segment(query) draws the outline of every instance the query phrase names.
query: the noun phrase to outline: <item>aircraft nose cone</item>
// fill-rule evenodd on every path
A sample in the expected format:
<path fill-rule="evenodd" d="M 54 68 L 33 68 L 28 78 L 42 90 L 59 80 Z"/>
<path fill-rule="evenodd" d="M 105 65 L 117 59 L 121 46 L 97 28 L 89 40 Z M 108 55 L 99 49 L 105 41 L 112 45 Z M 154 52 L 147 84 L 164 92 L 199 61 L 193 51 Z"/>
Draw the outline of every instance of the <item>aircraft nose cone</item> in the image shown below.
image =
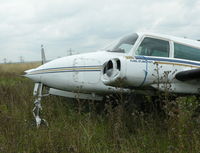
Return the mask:
<path fill-rule="evenodd" d="M 24 71 L 25 75 L 24 76 L 34 81 L 35 82 L 40 82 L 41 81 L 41 77 L 33 72 L 37 71 L 35 70 L 37 69 L 31 69 Z"/>
<path fill-rule="evenodd" d="M 24 71 L 25 75 L 27 75 L 34 71 L 34 69 L 31 69 Z"/>

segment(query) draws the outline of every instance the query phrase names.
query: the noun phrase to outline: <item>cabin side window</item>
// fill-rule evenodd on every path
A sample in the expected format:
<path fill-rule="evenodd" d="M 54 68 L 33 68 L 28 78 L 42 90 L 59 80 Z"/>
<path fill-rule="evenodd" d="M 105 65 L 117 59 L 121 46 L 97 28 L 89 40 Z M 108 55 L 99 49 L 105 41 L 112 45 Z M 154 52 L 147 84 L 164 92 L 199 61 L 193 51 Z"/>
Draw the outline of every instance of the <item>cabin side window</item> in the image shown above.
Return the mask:
<path fill-rule="evenodd" d="M 144 38 L 142 42 L 136 51 L 135 55 L 150 56 L 167 57 L 169 57 L 169 52 L 170 48 L 169 43 L 168 41 L 152 38 L 147 37 L 145 38 Z"/>
<path fill-rule="evenodd" d="M 185 59 L 189 60 L 200 61 L 200 49 L 199 49 L 192 47 L 176 43 L 174 43 L 174 58 L 178 58 Z"/>

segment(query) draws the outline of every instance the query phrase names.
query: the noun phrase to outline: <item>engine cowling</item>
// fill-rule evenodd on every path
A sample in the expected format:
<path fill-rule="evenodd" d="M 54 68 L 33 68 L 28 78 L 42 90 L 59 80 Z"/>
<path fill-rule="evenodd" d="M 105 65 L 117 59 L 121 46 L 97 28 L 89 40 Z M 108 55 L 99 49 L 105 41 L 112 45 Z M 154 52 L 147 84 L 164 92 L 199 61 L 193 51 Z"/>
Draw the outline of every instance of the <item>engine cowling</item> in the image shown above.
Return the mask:
<path fill-rule="evenodd" d="M 119 87 L 119 86 L 124 84 L 126 77 L 125 79 L 126 73 L 126 62 L 121 58 L 113 58 L 115 59 L 111 59 L 105 63 L 104 63 L 102 71 L 102 75 L 101 79 L 105 85 L 114 86 Z"/>
<path fill-rule="evenodd" d="M 138 61 L 133 57 L 132 59 L 128 59 L 125 57 L 121 57 L 117 58 L 111 59 L 105 63 L 104 64 L 103 66 L 101 79 L 104 84 L 107 85 L 117 87 L 129 88 L 142 87 L 143 85 L 147 85 L 144 83 L 149 83 L 149 81 L 147 81 L 147 73 L 146 69 L 147 65 L 147 62 L 142 60 Z"/>

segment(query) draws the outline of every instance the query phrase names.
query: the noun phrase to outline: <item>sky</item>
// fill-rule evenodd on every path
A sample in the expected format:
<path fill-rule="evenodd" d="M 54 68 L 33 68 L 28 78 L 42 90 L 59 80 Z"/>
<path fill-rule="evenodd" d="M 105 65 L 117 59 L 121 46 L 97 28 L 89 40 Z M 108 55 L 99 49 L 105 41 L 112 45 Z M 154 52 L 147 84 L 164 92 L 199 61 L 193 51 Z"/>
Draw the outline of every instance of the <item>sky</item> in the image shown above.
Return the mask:
<path fill-rule="evenodd" d="M 123 35 L 134 32 L 153 32 L 195 39 L 200 39 L 200 0 L 0 0 L 0 63 L 6 58 L 8 62 L 16 62 L 20 61 L 20 55 L 26 61 L 35 61 L 41 59 L 40 55 L 41 45 L 43 43 L 47 59 L 52 59 L 68 55 L 70 47 L 74 54 L 78 53 L 96 51 L 104 47 L 114 40 Z"/>

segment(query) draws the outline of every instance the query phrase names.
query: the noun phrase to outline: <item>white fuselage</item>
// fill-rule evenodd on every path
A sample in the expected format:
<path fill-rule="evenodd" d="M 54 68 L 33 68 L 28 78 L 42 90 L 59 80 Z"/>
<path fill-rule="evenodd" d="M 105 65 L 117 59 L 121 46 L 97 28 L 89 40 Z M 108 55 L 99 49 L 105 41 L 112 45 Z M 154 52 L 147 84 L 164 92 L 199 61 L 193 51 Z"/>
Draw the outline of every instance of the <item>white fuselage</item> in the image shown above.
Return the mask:
<path fill-rule="evenodd" d="M 200 62 L 197 62 L 179 59 L 170 58 L 152 57 L 139 56 L 135 56 L 130 59 L 126 57 L 121 57 L 117 59 L 121 61 L 121 70 L 117 73 L 116 73 L 114 77 L 109 77 L 105 74 L 103 74 L 102 79 L 103 82 L 107 85 L 118 87 L 120 86 L 124 88 L 134 89 L 138 90 L 143 89 L 143 90 L 152 88 L 157 89 L 161 91 L 167 91 L 175 93 L 183 93 L 190 94 L 199 93 L 200 85 L 199 80 L 195 79 L 196 80 L 186 81 L 180 81 L 175 78 L 175 74 L 182 71 L 189 70 L 197 68 L 200 68 Z M 119 85 L 118 79 L 120 79 L 121 85 Z"/>
<path fill-rule="evenodd" d="M 104 85 L 102 81 L 101 80 L 101 72 L 102 66 L 105 62 L 111 58 L 118 57 L 122 56 L 122 54 L 118 53 L 113 54 L 113 53 L 102 51 L 97 52 L 81 54 L 64 57 L 51 61 L 45 64 L 38 67 L 39 68 L 29 70 L 26 76 L 33 80 L 34 82 L 38 82 L 42 83 L 47 86 L 58 89 L 66 91 L 74 92 L 95 93 L 101 93 L 112 92 L 117 89 L 116 88 Z"/>
<path fill-rule="evenodd" d="M 182 82 L 174 78 L 176 73 L 182 71 L 196 68 L 200 68 L 200 61 L 193 61 L 185 59 L 180 59 L 174 58 L 174 47 L 173 43 L 174 39 L 170 37 L 166 37 L 161 35 L 138 34 L 138 38 L 135 43 L 132 47 L 129 52 L 125 53 L 118 52 L 102 51 L 95 52 L 69 56 L 57 59 L 40 66 L 37 68 L 26 71 L 26 76 L 36 82 L 42 83 L 48 87 L 57 89 L 65 91 L 86 93 L 91 93 L 104 94 L 110 92 L 115 92 L 119 90 L 116 85 L 115 86 L 109 78 L 103 78 L 103 64 L 112 59 L 119 59 L 121 63 L 120 78 L 124 78 L 123 87 L 127 89 L 133 89 L 148 88 L 150 87 L 155 89 L 164 90 L 166 89 L 166 84 L 170 84 L 169 90 L 176 93 L 199 93 L 200 85 L 197 80 Z M 143 39 L 148 36 L 159 39 L 163 39 L 169 41 L 170 47 L 169 57 L 143 56 L 135 55 L 135 51 L 137 50 Z M 175 41 L 182 41 L 183 39 L 176 38 Z M 186 44 L 190 44 L 187 41 Z"/>

